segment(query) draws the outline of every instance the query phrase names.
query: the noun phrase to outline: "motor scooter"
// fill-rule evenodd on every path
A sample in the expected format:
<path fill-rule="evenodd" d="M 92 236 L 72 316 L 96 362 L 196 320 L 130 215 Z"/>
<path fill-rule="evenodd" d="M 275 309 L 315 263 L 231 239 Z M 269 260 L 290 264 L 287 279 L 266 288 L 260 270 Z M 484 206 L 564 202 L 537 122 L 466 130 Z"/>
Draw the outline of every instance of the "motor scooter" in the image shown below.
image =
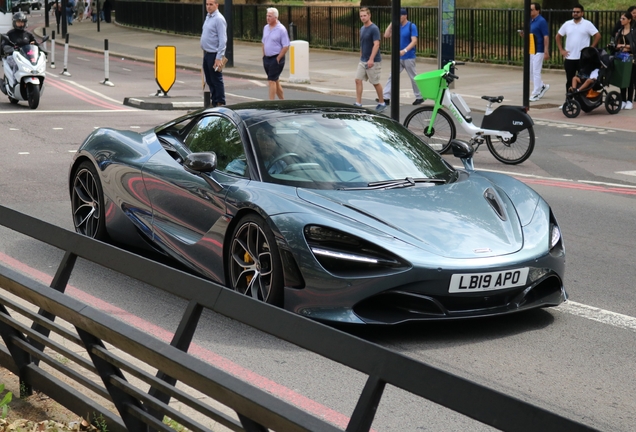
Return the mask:
<path fill-rule="evenodd" d="M 3 55 L 3 63 L 4 77 L 0 84 L 0 90 L 8 96 L 9 100 L 12 104 L 16 104 L 20 101 L 28 101 L 29 108 L 34 109 L 38 107 L 44 84 L 46 67 L 46 57 L 48 53 L 42 49 L 36 44 L 30 44 L 17 48 L 6 35 L 2 34 L 2 40 L 6 43 Z M 17 66 L 17 71 L 15 74 L 6 58 L 11 55 Z M 42 42 L 48 40 L 48 35 L 42 39 Z"/>

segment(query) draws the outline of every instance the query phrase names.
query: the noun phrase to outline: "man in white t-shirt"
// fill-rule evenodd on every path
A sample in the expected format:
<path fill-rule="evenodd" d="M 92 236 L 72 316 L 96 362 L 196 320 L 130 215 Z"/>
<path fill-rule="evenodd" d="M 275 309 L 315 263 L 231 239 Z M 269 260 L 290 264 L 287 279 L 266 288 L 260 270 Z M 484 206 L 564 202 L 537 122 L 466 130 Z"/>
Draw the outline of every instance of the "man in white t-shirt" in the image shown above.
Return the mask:
<path fill-rule="evenodd" d="M 576 73 L 579 68 L 579 64 L 580 54 L 582 49 L 589 46 L 596 47 L 602 37 L 596 27 L 590 21 L 583 19 L 584 7 L 579 4 L 575 4 L 572 9 L 573 19 L 565 22 L 559 30 L 555 38 L 557 46 L 561 54 L 564 58 L 564 67 L 566 74 L 566 93 L 569 88 Z M 562 44 L 563 37 L 566 37 L 565 46 L 565 50 Z M 593 39 L 590 45 L 590 38 Z"/>

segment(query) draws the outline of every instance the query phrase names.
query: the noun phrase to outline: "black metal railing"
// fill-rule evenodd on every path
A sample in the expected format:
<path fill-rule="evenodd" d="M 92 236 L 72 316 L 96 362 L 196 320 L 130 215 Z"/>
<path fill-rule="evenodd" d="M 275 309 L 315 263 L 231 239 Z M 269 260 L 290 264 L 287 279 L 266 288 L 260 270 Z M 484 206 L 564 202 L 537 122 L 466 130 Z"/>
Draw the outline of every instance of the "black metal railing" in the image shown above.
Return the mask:
<path fill-rule="evenodd" d="M 524 11 L 517 9 L 478 9 L 456 8 L 455 33 L 455 59 L 460 60 L 519 65 L 523 64 L 523 40 L 516 31 L 523 28 Z M 296 28 L 297 38 L 308 42 L 311 47 L 355 51 L 359 51 L 359 6 L 288 6 L 276 4 L 280 20 L 287 28 L 292 23 Z M 116 0 L 116 20 L 120 24 L 181 34 L 200 35 L 204 17 L 204 10 L 201 4 L 172 3 L 137 0 Z M 437 57 L 439 28 L 438 21 L 438 9 L 434 7 L 410 7 L 409 19 L 418 26 L 419 35 L 417 49 L 417 55 L 425 57 Z M 260 42 L 264 25 L 267 5 L 233 4 L 233 38 L 239 40 Z M 554 37 L 562 24 L 571 17 L 571 10 L 543 10 L 542 14 L 548 22 L 550 33 L 550 58 L 544 63 L 544 67 L 561 67 L 563 59 L 556 48 Z M 596 25 L 602 36 L 601 47 L 609 43 L 612 31 L 622 11 L 586 11 L 585 16 Z M 391 7 L 371 7 L 372 19 L 383 31 L 391 21 Z M 388 53 L 391 49 L 390 40 L 383 38 L 381 42 L 381 50 Z"/>
<path fill-rule="evenodd" d="M 60 249 L 64 254 L 49 288 L 5 266 L 0 266 L 0 334 L 4 343 L 0 348 L 0 365 L 19 375 L 22 397 L 35 389 L 43 392 L 80 416 L 89 416 L 93 422 L 106 422 L 109 431 L 171 430 L 161 422 L 166 416 L 193 431 L 210 431 L 203 424 L 218 422 L 233 430 L 242 430 L 331 431 L 337 428 L 187 353 L 202 313 L 206 309 L 236 320 L 358 371 L 369 376 L 347 426 L 346 431 L 369 431 L 387 383 L 501 430 L 558 432 L 590 431 L 594 429 L 558 414 L 496 391 L 330 327 L 242 295 L 213 283 L 55 226 L 0 205 L 0 225 Z M 69 296 L 65 292 L 78 257 L 148 284 L 187 301 L 188 305 L 170 345 Z M 199 392 L 227 406 L 237 414 L 237 419 L 219 411 L 201 400 Z M 169 399 L 176 399 L 198 414 L 183 413 L 168 406 Z M 315 379 L 320 380 L 323 372 L 317 370 Z M 115 404 L 115 413 L 106 407 Z M 148 369 L 158 371 L 154 376 Z"/>

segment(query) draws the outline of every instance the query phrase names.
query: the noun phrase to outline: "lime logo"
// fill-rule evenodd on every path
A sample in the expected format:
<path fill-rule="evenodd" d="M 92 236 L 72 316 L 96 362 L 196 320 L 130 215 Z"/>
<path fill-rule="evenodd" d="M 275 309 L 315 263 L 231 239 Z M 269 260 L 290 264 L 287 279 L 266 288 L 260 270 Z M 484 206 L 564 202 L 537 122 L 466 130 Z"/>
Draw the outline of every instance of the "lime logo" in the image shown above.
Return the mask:
<path fill-rule="evenodd" d="M 464 121 L 463 118 L 459 112 L 455 109 L 452 109 L 450 110 L 453 115 L 457 121 L 457 122 L 461 124 Z"/>

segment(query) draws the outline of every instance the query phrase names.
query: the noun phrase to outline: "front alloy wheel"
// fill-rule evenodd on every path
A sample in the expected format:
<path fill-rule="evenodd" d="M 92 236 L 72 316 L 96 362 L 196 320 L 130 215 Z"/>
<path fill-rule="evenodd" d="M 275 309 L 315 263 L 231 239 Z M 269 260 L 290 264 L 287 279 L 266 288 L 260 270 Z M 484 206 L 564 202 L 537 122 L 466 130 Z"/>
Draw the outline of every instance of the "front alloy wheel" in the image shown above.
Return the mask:
<path fill-rule="evenodd" d="M 231 241 L 228 260 L 230 287 L 234 290 L 261 301 L 278 306 L 283 306 L 283 283 L 282 266 L 280 257 L 273 234 L 262 218 L 256 215 L 248 215 L 241 219 L 234 230 Z"/>
<path fill-rule="evenodd" d="M 72 204 L 73 219 L 76 232 L 86 236 L 100 240 L 106 240 L 105 218 L 103 205 L 104 201 L 102 187 L 97 173 L 93 165 L 89 162 L 85 161 L 80 164 L 74 176 L 73 180 L 71 204 Z"/>

